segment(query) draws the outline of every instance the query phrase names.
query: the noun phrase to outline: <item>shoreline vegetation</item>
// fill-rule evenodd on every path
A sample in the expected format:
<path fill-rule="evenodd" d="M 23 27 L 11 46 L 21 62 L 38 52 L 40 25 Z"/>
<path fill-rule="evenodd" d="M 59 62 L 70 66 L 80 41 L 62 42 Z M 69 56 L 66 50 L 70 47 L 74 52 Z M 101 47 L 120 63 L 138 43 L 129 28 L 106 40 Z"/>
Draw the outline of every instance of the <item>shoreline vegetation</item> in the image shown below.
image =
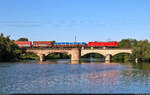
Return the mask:
<path fill-rule="evenodd" d="M 150 62 L 150 42 L 147 40 L 142 40 L 138 41 L 135 39 L 123 39 L 117 43 L 119 43 L 118 49 L 119 48 L 131 48 L 132 50 L 132 54 L 121 53 L 111 57 L 111 60 L 114 62 L 127 62 L 134 61 L 136 57 L 137 59 L 138 57 L 138 61 L 143 62 Z M 12 42 L 15 40 L 11 40 L 9 35 L 5 37 L 1 32 L 0 37 L 0 62 L 14 61 L 27 60 L 39 60 L 39 58 L 36 54 L 32 53 L 25 53 L 23 50 L 19 49 L 19 47 Z M 55 53 L 51 54 L 50 53 L 47 57 L 46 55 L 46 59 L 66 59 L 70 58 L 70 55 L 68 55 L 61 53 Z M 93 54 L 88 54 L 82 57 L 83 58 L 105 58 L 102 55 L 98 54 L 97 54 L 91 53 Z M 28 41 L 28 38 L 19 38 L 18 41 Z"/>

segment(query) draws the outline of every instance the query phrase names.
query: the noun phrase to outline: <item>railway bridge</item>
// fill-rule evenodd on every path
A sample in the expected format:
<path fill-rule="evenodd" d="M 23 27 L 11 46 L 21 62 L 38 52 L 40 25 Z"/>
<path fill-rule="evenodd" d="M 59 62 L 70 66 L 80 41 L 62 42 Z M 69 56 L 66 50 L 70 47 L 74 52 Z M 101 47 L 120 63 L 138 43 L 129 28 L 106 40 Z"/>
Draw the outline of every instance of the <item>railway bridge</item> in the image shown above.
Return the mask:
<path fill-rule="evenodd" d="M 83 56 L 90 53 L 97 53 L 103 55 L 105 57 L 105 61 L 109 61 L 111 60 L 111 56 L 113 56 L 120 53 L 127 53 L 131 54 L 132 52 L 132 50 L 130 49 L 82 49 L 76 48 L 68 49 L 70 48 L 66 49 L 62 49 L 58 48 L 59 49 L 52 48 L 54 49 L 50 48 L 41 48 L 43 49 L 39 48 L 29 48 L 25 51 L 28 52 L 29 54 L 29 52 L 37 54 L 40 58 L 40 61 L 44 61 L 44 57 L 48 55 L 48 54 L 55 53 L 64 53 L 68 55 L 71 55 L 71 60 L 74 61 L 79 61 L 81 56 Z"/>

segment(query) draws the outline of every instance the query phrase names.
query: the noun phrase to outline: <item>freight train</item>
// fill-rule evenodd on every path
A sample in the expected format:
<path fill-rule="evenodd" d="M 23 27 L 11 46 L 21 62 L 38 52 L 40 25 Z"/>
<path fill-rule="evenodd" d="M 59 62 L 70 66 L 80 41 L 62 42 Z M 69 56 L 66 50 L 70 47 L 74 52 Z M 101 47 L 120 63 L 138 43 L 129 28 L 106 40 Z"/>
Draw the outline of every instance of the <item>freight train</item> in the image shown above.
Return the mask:
<path fill-rule="evenodd" d="M 33 43 L 30 41 L 14 41 L 14 44 L 18 45 L 20 48 L 29 48 L 27 47 L 32 48 L 30 47 L 35 48 L 42 48 L 46 47 L 51 48 L 75 48 L 73 47 L 86 48 L 84 47 L 88 48 L 92 48 L 90 47 L 95 48 L 113 48 L 118 46 L 118 42 L 117 41 L 107 42 L 87 42 L 89 43 L 83 42 L 60 42 L 46 41 L 33 41 Z"/>

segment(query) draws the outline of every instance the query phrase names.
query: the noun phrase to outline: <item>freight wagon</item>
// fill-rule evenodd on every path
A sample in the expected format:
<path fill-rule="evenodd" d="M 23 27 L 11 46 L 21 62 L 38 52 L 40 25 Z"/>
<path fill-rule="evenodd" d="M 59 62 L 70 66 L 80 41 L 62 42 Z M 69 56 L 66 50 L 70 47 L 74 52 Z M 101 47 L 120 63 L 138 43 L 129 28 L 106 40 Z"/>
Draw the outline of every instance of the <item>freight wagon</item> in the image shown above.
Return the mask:
<path fill-rule="evenodd" d="M 32 42 L 30 41 L 14 41 L 14 44 L 18 45 L 20 48 L 24 48 L 31 47 L 32 46 Z"/>
<path fill-rule="evenodd" d="M 67 48 L 80 47 L 84 47 L 86 44 L 86 42 L 54 42 L 53 45 L 53 47 L 57 48 L 61 47 L 62 48 Z"/>
<path fill-rule="evenodd" d="M 33 47 L 41 47 L 39 48 L 44 47 L 52 47 L 52 41 L 33 41 Z"/>

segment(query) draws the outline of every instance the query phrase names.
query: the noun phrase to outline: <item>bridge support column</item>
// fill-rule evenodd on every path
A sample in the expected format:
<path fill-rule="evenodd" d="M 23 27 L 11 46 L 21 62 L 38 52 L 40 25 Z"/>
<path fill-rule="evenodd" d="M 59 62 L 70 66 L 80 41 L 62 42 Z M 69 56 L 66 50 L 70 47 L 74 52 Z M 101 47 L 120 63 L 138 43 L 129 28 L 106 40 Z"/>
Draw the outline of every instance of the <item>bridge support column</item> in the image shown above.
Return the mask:
<path fill-rule="evenodd" d="M 109 54 L 107 54 L 105 58 L 105 62 L 110 62 L 111 58 L 111 55 Z"/>
<path fill-rule="evenodd" d="M 44 56 L 45 58 L 44 54 L 41 54 L 39 55 L 41 63 L 42 61 L 46 61 L 45 60 Z"/>
<path fill-rule="evenodd" d="M 79 61 L 80 59 L 80 57 L 81 53 L 79 48 L 73 48 L 71 51 L 71 61 Z"/>
<path fill-rule="evenodd" d="M 138 58 L 137 59 L 136 57 L 135 62 L 138 63 Z"/>

